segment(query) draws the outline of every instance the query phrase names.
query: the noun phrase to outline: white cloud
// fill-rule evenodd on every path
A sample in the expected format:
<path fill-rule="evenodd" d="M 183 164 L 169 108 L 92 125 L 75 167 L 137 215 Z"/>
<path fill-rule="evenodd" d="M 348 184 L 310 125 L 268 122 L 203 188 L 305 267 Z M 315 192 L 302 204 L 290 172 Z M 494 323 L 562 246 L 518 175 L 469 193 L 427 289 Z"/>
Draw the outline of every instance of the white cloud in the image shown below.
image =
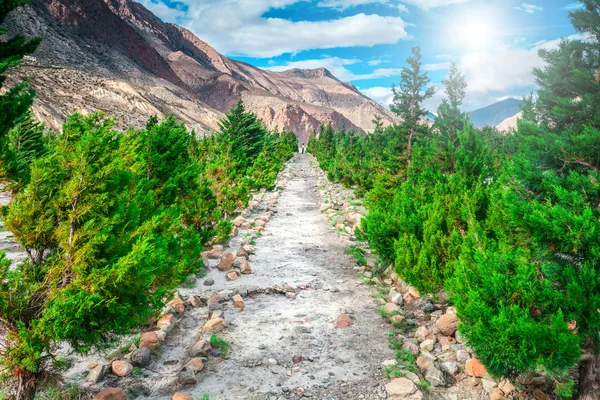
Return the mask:
<path fill-rule="evenodd" d="M 427 10 L 433 8 L 451 5 L 454 4 L 465 3 L 471 0 L 400 0 L 401 2 L 419 7 L 419 8 Z"/>
<path fill-rule="evenodd" d="M 534 13 L 543 11 L 543 7 L 538 6 L 531 4 L 523 2 L 520 6 L 515 7 L 515 9 L 526 12 L 527 13 L 534 14 Z"/>
<path fill-rule="evenodd" d="M 571 11 L 577 10 L 585 8 L 584 4 L 580 2 L 574 2 L 572 3 L 571 3 L 562 8 L 562 10 Z"/>
<path fill-rule="evenodd" d="M 140 0 L 141 3 L 167 21 L 173 21 L 175 16 L 184 22 L 180 23 L 222 53 L 229 55 L 241 55 L 262 58 L 274 57 L 286 53 L 296 53 L 310 49 L 327 49 L 340 47 L 369 46 L 380 44 L 394 44 L 409 37 L 405 29 L 406 23 L 399 17 L 372 15 L 361 13 L 337 19 L 318 21 L 295 21 L 279 18 L 264 18 L 264 14 L 273 9 L 281 9 L 304 0 L 181 0 L 188 7 L 186 12 L 168 10 L 161 0 Z M 367 0 L 348 0 L 339 3 L 359 3 Z M 322 0 L 332 2 L 339 0 Z"/>
<path fill-rule="evenodd" d="M 408 8 L 404 5 L 402 4 L 398 4 L 397 7 L 400 12 L 407 13 L 409 12 Z"/>
<path fill-rule="evenodd" d="M 366 63 L 371 66 L 376 66 L 381 64 L 382 62 L 382 60 L 378 59 L 374 59 L 376 60 L 371 60 Z"/>
<path fill-rule="evenodd" d="M 174 21 L 179 18 L 184 18 L 186 15 L 185 11 L 175 8 L 171 8 L 158 0 L 139 0 L 137 1 L 143 5 L 151 11 L 157 16 L 163 20 L 168 21 Z"/>
<path fill-rule="evenodd" d="M 372 87 L 370 88 L 360 89 L 363 94 L 384 106 L 388 107 L 392 102 L 393 96 L 392 89 L 388 87 Z"/>
<path fill-rule="evenodd" d="M 422 68 L 426 71 L 434 71 L 447 70 L 450 68 L 451 64 L 450 62 L 445 62 L 441 63 L 424 64 Z"/>
<path fill-rule="evenodd" d="M 440 60 L 453 60 L 454 58 L 454 56 L 450 54 L 440 54 L 433 57 Z"/>
<path fill-rule="evenodd" d="M 322 0 L 316 5 L 319 7 L 335 8 L 336 9 L 343 10 L 361 5 L 377 3 L 386 3 L 388 0 Z"/>

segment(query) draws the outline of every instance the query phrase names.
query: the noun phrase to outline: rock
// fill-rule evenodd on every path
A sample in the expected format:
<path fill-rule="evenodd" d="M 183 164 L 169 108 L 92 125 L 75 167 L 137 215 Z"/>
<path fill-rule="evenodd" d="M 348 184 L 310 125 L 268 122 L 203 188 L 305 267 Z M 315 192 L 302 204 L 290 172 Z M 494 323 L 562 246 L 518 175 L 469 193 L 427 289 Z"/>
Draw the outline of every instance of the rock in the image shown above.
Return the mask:
<path fill-rule="evenodd" d="M 219 259 L 223 256 L 223 252 L 222 250 L 218 250 L 213 248 L 212 250 L 204 252 L 203 255 L 205 258 L 210 259 Z"/>
<path fill-rule="evenodd" d="M 402 377 L 393 379 L 392 381 L 385 385 L 386 392 L 390 397 L 392 399 L 403 399 L 409 396 L 417 391 L 417 388 L 414 383 L 410 380 L 406 378 Z"/>
<path fill-rule="evenodd" d="M 415 298 L 420 298 L 421 296 L 419 291 L 414 287 L 410 287 L 408 291 L 408 294 Z"/>
<path fill-rule="evenodd" d="M 239 216 L 232 221 L 234 226 L 239 227 L 241 227 L 244 222 L 246 222 L 246 221 L 243 217 Z"/>
<path fill-rule="evenodd" d="M 465 350 L 457 350 L 456 353 L 456 358 L 458 362 L 462 363 L 466 363 L 470 358 L 470 357 L 469 353 Z"/>
<path fill-rule="evenodd" d="M 224 249 L 223 245 L 216 244 L 214 245 L 213 245 L 212 249 L 219 251 L 223 251 Z"/>
<path fill-rule="evenodd" d="M 240 266 L 240 270 L 241 274 L 251 274 L 252 272 L 250 265 L 246 259 L 244 259 Z"/>
<path fill-rule="evenodd" d="M 445 383 L 445 381 L 443 373 L 432 365 L 427 368 L 425 373 L 425 377 L 430 384 L 435 387 L 443 386 Z"/>
<path fill-rule="evenodd" d="M 203 369 L 204 365 L 203 360 L 200 358 L 193 358 L 186 364 L 185 368 L 190 370 L 194 372 L 195 373 L 199 372 Z"/>
<path fill-rule="evenodd" d="M 106 372 L 106 366 L 104 365 L 96 365 L 89 373 L 86 378 L 86 381 L 91 383 L 94 384 L 99 382 L 104 376 Z"/>
<path fill-rule="evenodd" d="M 158 328 L 165 331 L 168 331 L 173 327 L 175 323 L 174 316 L 171 314 L 165 314 L 158 320 L 157 325 Z"/>
<path fill-rule="evenodd" d="M 184 368 L 179 372 L 178 376 L 178 380 L 181 385 L 193 385 L 197 383 L 197 381 L 195 377 L 195 373 L 192 369 Z"/>
<path fill-rule="evenodd" d="M 403 297 L 401 293 L 395 292 L 390 298 L 391 302 L 398 305 L 402 305 L 403 303 Z"/>
<path fill-rule="evenodd" d="M 196 295 L 193 295 L 189 297 L 188 302 L 192 307 L 197 308 L 201 307 L 203 304 L 202 298 L 201 297 Z"/>
<path fill-rule="evenodd" d="M 178 294 L 176 294 L 173 300 L 171 300 L 168 304 L 169 306 L 173 308 L 179 313 L 183 313 L 185 310 L 185 304 L 184 302 Z"/>
<path fill-rule="evenodd" d="M 506 400 L 506 398 L 503 393 L 500 389 L 496 387 L 497 388 L 493 388 L 490 393 L 490 400 Z"/>
<path fill-rule="evenodd" d="M 537 400 L 548 400 L 548 397 L 545 393 L 538 389 L 537 389 L 532 392 L 533 397 Z"/>
<path fill-rule="evenodd" d="M 494 381 L 489 379 L 484 378 L 481 380 L 482 386 L 487 393 L 492 393 L 490 392 L 494 389 L 493 388 L 497 387 L 497 382 Z"/>
<path fill-rule="evenodd" d="M 238 268 L 243 264 L 241 263 L 246 261 L 247 260 L 243 257 L 235 257 L 232 264 L 233 267 Z"/>
<path fill-rule="evenodd" d="M 452 362 L 445 362 L 441 364 L 441 368 L 446 372 L 451 375 L 453 375 L 457 373 L 458 371 L 458 366 L 456 363 Z"/>
<path fill-rule="evenodd" d="M 204 331 L 209 332 L 218 332 L 226 328 L 226 326 L 225 321 L 221 318 L 213 318 L 206 322 L 203 327 Z"/>
<path fill-rule="evenodd" d="M 204 281 L 204 286 L 210 286 L 214 285 L 214 279 L 212 278 L 206 278 Z"/>
<path fill-rule="evenodd" d="M 232 281 L 232 280 L 236 280 L 238 277 L 238 273 L 234 270 L 230 270 L 226 275 L 226 279 Z"/>
<path fill-rule="evenodd" d="M 406 319 L 405 318 L 405 317 L 399 315 L 395 315 L 390 318 L 390 322 L 394 324 L 399 324 Z"/>
<path fill-rule="evenodd" d="M 425 313 L 431 313 L 435 311 L 437 309 L 430 298 L 419 298 L 415 301 L 417 301 L 417 307 L 422 311 Z"/>
<path fill-rule="evenodd" d="M 383 307 L 384 312 L 388 314 L 400 313 L 401 309 L 397 304 L 391 303 L 386 303 Z"/>
<path fill-rule="evenodd" d="M 402 349 L 410 352 L 415 355 L 419 354 L 419 348 L 415 343 L 406 341 L 408 342 L 406 342 L 403 344 Z"/>
<path fill-rule="evenodd" d="M 397 365 L 397 361 L 394 359 L 389 359 L 391 360 L 386 360 L 382 362 L 382 366 L 385 367 L 392 367 Z"/>
<path fill-rule="evenodd" d="M 337 328 L 344 328 L 349 326 L 353 324 L 353 323 L 352 319 L 347 315 L 343 314 L 339 316 L 338 316 L 334 322 L 334 327 Z"/>
<path fill-rule="evenodd" d="M 286 297 L 290 299 L 294 299 L 296 298 L 296 294 L 292 292 L 287 292 L 286 295 Z"/>
<path fill-rule="evenodd" d="M 229 252 L 227 252 L 222 256 L 220 261 L 217 267 L 220 271 L 228 271 L 231 267 L 233 263 L 234 257 L 233 253 Z"/>
<path fill-rule="evenodd" d="M 224 311 L 219 309 L 215 310 L 210 311 L 209 315 L 209 319 L 222 318 L 224 318 Z"/>
<path fill-rule="evenodd" d="M 107 388 L 98 393 L 93 399 L 94 400 L 125 400 L 128 398 L 122 388 Z"/>
<path fill-rule="evenodd" d="M 249 254 L 248 253 L 244 247 L 240 247 L 237 251 L 236 255 L 237 257 L 241 257 L 247 259 L 249 258 Z"/>
<path fill-rule="evenodd" d="M 407 400 L 422 400 L 424 397 L 423 393 L 420 391 L 418 391 L 416 392 L 408 397 L 407 396 Z"/>
<path fill-rule="evenodd" d="M 412 304 L 414 301 L 415 299 L 416 298 L 409 293 L 406 293 L 403 297 L 403 299 L 404 303 L 408 304 Z"/>
<path fill-rule="evenodd" d="M 237 294 L 232 297 L 232 300 L 235 308 L 244 308 L 244 301 L 240 295 L 238 294 Z"/>
<path fill-rule="evenodd" d="M 306 359 L 302 356 L 300 355 L 296 355 L 292 357 L 292 360 L 293 364 L 297 364 L 305 360 Z"/>
<path fill-rule="evenodd" d="M 172 400 L 193 400 L 193 397 L 184 393 L 180 392 L 177 392 L 173 395 Z"/>
<path fill-rule="evenodd" d="M 409 379 L 410 380 L 414 383 L 417 384 L 419 381 L 420 383 L 420 377 L 416 374 L 412 372 L 407 372 L 404 376 L 404 377 Z"/>
<path fill-rule="evenodd" d="M 427 351 L 433 351 L 434 345 L 434 340 L 430 339 L 426 339 L 420 344 L 420 348 Z"/>
<path fill-rule="evenodd" d="M 507 395 L 512 393 L 515 389 L 514 385 L 512 384 L 510 380 L 506 379 L 502 379 L 499 383 L 498 387 L 502 390 L 503 393 Z"/>
<path fill-rule="evenodd" d="M 124 377 L 130 374 L 133 370 L 133 366 L 130 362 L 123 360 L 117 360 L 112 363 L 111 367 L 114 374 L 120 377 Z"/>
<path fill-rule="evenodd" d="M 467 361 L 465 365 L 465 373 L 470 376 L 475 377 L 483 377 L 487 372 L 486 368 L 481 363 L 480 361 L 474 358 L 472 358 Z"/>
<path fill-rule="evenodd" d="M 218 304 L 224 302 L 225 300 L 223 296 L 217 293 L 214 293 L 207 301 L 207 303 L 209 306 L 213 304 Z"/>
<path fill-rule="evenodd" d="M 137 349 L 131 353 L 130 358 L 133 365 L 138 366 L 145 366 L 149 364 L 151 360 L 151 351 L 148 347 L 142 346 Z"/>
<path fill-rule="evenodd" d="M 419 326 L 416 331 L 415 330 L 414 337 L 420 342 L 422 342 L 428 339 L 431 339 L 436 336 L 428 329 L 424 326 Z"/>
<path fill-rule="evenodd" d="M 251 245 L 244 245 L 243 248 L 249 255 L 255 254 L 255 246 Z"/>
<path fill-rule="evenodd" d="M 459 322 L 458 318 L 457 318 L 456 314 L 443 314 L 440 318 L 436 323 L 440 333 L 446 336 L 453 336 L 457 329 Z"/>
<path fill-rule="evenodd" d="M 201 339 L 192 346 L 187 352 L 188 356 L 193 357 L 208 357 L 209 352 L 211 348 L 209 342 L 203 339 Z"/>
<path fill-rule="evenodd" d="M 432 361 L 428 358 L 422 355 L 421 355 L 417 358 L 416 363 L 417 365 L 420 369 L 425 370 L 431 366 L 432 365 Z"/>

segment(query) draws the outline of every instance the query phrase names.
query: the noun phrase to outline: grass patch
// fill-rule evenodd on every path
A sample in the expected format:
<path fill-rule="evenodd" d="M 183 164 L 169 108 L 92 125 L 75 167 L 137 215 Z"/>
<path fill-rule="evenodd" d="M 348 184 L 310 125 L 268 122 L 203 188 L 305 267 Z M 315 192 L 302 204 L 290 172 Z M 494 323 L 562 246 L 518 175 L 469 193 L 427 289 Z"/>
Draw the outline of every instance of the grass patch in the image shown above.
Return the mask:
<path fill-rule="evenodd" d="M 406 371 L 405 371 L 401 369 L 397 366 L 387 366 L 389 367 L 385 367 L 385 375 L 386 379 L 391 379 L 401 377 L 406 375 Z"/>
<path fill-rule="evenodd" d="M 400 312 L 396 311 L 387 311 L 383 305 L 380 309 L 380 315 L 384 318 L 389 319 L 393 316 L 396 315 L 400 315 Z"/>
<path fill-rule="evenodd" d="M 395 356 L 397 362 L 399 366 L 402 366 L 409 371 L 413 372 L 417 371 L 416 363 L 417 355 L 415 355 L 411 352 L 407 350 L 400 350 L 402 349 L 396 351 Z"/>
<path fill-rule="evenodd" d="M 221 352 L 220 355 L 221 358 L 225 358 L 227 357 L 229 352 L 230 342 L 214 334 L 211 334 L 209 341 L 210 345 L 213 349 L 220 349 Z"/>
<path fill-rule="evenodd" d="M 419 388 L 423 390 L 428 391 L 431 389 L 431 384 L 428 380 L 424 379 L 423 380 L 419 380 L 416 384 Z"/>
<path fill-rule="evenodd" d="M 353 256 L 357 263 L 361 266 L 365 266 L 367 265 L 367 261 L 365 257 L 365 252 L 363 249 L 356 245 L 352 246 L 351 246 L 344 252 L 349 255 Z"/>

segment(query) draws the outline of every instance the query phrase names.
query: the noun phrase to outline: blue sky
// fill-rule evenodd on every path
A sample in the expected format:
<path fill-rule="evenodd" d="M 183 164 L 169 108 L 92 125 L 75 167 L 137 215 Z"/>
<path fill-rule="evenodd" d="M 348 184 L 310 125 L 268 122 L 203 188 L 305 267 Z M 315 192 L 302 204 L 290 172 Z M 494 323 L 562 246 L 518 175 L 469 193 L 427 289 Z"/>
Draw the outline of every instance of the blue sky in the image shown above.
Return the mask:
<path fill-rule="evenodd" d="M 325 67 L 342 80 L 351 82 L 367 95 L 385 105 L 391 100 L 391 85 L 399 81 L 399 69 L 403 67 L 412 46 L 421 46 L 424 64 L 438 93 L 425 104 L 431 111 L 435 111 L 444 94 L 441 83 L 451 62 L 456 62 L 466 77 L 469 85 L 464 106 L 466 112 L 508 97 L 521 97 L 535 88 L 531 68 L 543 65 L 537 54 L 538 48 L 555 46 L 561 38 L 577 37 L 568 17 L 568 12 L 581 6 L 571 0 L 531 0 L 525 1 L 501 0 L 138 0 L 165 21 L 177 23 L 189 29 L 224 55 L 264 68 L 276 70 Z"/>

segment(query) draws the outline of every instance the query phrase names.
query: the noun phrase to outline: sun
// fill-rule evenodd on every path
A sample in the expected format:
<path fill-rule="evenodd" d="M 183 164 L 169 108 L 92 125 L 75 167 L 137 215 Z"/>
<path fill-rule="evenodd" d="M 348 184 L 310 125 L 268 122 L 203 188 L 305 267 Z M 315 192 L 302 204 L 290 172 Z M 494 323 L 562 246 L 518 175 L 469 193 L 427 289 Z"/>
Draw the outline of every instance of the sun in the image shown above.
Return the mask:
<path fill-rule="evenodd" d="M 493 27 L 490 20 L 486 20 L 472 17 L 471 18 L 461 23 L 457 26 L 457 39 L 461 45 L 471 49 L 479 49 L 487 47 L 491 44 L 493 37 Z"/>

